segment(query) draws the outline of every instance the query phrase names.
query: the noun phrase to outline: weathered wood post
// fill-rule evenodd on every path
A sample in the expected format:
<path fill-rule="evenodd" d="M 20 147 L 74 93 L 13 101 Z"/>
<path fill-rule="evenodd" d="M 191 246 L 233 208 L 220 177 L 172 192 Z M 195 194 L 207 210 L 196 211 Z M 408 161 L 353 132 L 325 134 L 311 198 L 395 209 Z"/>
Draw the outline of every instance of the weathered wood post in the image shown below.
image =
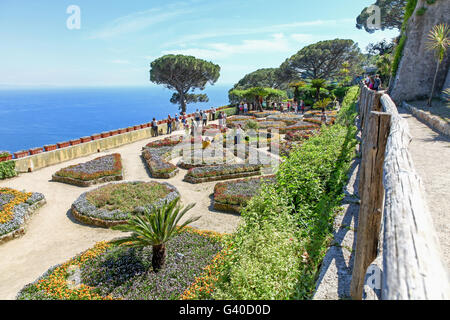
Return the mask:
<path fill-rule="evenodd" d="M 361 173 L 362 177 L 360 181 L 360 192 L 361 203 L 360 207 L 357 231 L 357 242 L 352 277 L 350 292 L 353 299 L 362 299 L 362 295 L 364 283 L 364 279 L 368 266 L 376 259 L 379 240 L 384 198 L 383 179 L 383 169 L 386 144 L 390 131 L 391 115 L 388 113 L 373 111 L 366 115 L 367 118 L 365 132 L 366 130 L 362 160 L 363 165 Z"/>

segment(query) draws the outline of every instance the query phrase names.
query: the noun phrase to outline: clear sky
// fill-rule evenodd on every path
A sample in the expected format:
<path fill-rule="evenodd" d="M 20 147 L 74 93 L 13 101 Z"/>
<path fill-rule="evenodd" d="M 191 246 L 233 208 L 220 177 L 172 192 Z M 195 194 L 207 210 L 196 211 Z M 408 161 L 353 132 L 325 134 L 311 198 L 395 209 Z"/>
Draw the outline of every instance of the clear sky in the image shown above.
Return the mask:
<path fill-rule="evenodd" d="M 149 64 L 156 58 L 169 53 L 189 54 L 219 64 L 221 68 L 221 76 L 216 85 L 229 85 L 235 83 L 246 74 L 260 68 L 277 67 L 286 59 L 306 45 L 322 40 L 339 38 L 354 39 L 364 50 L 368 43 L 396 36 L 398 31 L 377 32 L 371 35 L 355 27 L 356 17 L 365 6 L 372 4 L 375 0 L 280 0 L 276 1 L 258 0 L 123 0 L 119 1 L 93 0 L 26 0 L 0 0 L 0 87 L 15 86 L 149 86 Z M 77 5 L 81 11 L 80 29 L 68 30 L 66 22 L 71 15 L 66 12 L 70 5 Z"/>

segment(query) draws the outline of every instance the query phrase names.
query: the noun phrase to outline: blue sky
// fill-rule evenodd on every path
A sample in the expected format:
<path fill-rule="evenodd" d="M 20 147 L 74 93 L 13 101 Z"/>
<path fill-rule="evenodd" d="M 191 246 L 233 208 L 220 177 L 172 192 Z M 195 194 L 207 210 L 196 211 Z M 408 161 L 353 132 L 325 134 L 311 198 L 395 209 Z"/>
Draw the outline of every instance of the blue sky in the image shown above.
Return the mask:
<path fill-rule="evenodd" d="M 151 86 L 149 80 L 149 64 L 156 58 L 169 53 L 189 54 L 219 64 L 221 68 L 221 76 L 216 85 L 231 85 L 248 73 L 263 67 L 278 67 L 283 61 L 306 45 L 322 40 L 339 38 L 354 39 L 363 50 L 369 43 L 396 36 L 398 31 L 377 32 L 372 35 L 355 28 L 356 17 L 365 6 L 372 4 L 375 0 L 336 0 L 313 1 L 309 0 L 271 1 L 263 0 L 187 0 L 183 1 L 141 0 L 116 1 L 92 0 L 42 0 L 38 1 L 0 0 L 0 39 L 2 46 L 0 53 L 0 86 Z M 65 24 L 70 15 L 66 11 L 70 5 L 78 5 L 81 11 L 81 29 L 69 30 Z"/>

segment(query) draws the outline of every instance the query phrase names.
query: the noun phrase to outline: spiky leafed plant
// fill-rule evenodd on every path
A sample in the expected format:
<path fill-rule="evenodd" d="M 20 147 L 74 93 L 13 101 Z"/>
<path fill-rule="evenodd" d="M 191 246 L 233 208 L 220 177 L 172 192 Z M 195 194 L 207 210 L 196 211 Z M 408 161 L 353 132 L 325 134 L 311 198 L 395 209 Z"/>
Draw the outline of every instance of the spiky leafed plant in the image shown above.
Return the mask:
<path fill-rule="evenodd" d="M 163 206 L 152 211 L 147 210 L 144 214 L 140 215 L 129 216 L 128 224 L 114 226 L 112 229 L 126 232 L 132 232 L 130 236 L 113 241 L 116 244 L 121 244 L 130 247 L 134 247 L 141 248 L 151 246 L 153 250 L 152 263 L 152 268 L 155 273 L 159 272 L 163 267 L 165 263 L 166 253 L 166 243 L 182 232 L 185 227 L 193 222 L 197 221 L 201 217 L 190 218 L 178 227 L 177 225 L 186 212 L 193 208 L 196 204 L 191 204 L 183 208 L 178 204 L 179 199 L 165 204 Z"/>
<path fill-rule="evenodd" d="M 311 82 L 311 87 L 316 89 L 316 99 L 319 100 L 320 98 L 320 89 L 326 87 L 326 80 L 324 79 L 312 79 Z"/>
<path fill-rule="evenodd" d="M 450 88 L 446 88 L 448 89 L 443 90 L 443 96 L 446 101 L 450 102 Z"/>
<path fill-rule="evenodd" d="M 325 98 L 325 99 L 320 100 L 315 103 L 313 107 L 313 109 L 324 109 L 333 101 L 329 98 Z"/>
<path fill-rule="evenodd" d="M 450 44 L 450 37 L 449 39 L 450 30 L 448 25 L 444 23 L 435 26 L 428 34 L 427 49 L 431 51 L 434 51 L 437 56 L 437 63 L 431 93 L 426 107 L 432 107 L 432 101 L 435 89 L 436 81 L 440 65 L 444 59 L 447 49 Z"/>

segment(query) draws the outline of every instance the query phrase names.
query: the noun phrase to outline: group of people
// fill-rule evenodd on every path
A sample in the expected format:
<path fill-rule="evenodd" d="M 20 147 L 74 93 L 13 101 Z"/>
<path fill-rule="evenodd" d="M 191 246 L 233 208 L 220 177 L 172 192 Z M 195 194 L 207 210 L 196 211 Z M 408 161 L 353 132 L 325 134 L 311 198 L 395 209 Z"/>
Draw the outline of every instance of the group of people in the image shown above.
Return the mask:
<path fill-rule="evenodd" d="M 366 86 L 373 90 L 378 91 L 381 89 L 382 83 L 379 75 L 378 74 L 374 76 L 366 76 L 364 82 Z"/>
<path fill-rule="evenodd" d="M 301 113 L 304 114 L 306 106 L 304 101 L 302 100 L 301 99 L 299 103 L 295 102 L 291 103 L 292 102 L 282 103 L 278 104 L 277 102 L 272 102 L 271 105 L 273 111 L 288 112 L 294 112 L 297 114 Z M 237 109 L 238 114 L 242 114 L 244 115 L 248 114 L 249 110 L 254 110 L 253 105 L 252 103 L 248 104 L 245 102 L 241 102 L 237 107 L 238 111 Z"/>
<path fill-rule="evenodd" d="M 226 125 L 226 121 L 227 115 L 225 112 L 221 111 L 217 113 L 215 109 L 212 106 L 209 113 L 210 117 L 208 117 L 208 112 L 201 110 L 197 109 L 191 122 L 190 125 L 192 132 L 201 126 L 207 126 L 208 120 L 215 121 L 216 117 L 219 122 L 220 129 Z M 180 117 L 177 113 L 173 118 L 169 113 L 167 120 L 167 130 L 166 134 L 170 134 L 174 131 L 180 130 L 182 127 L 186 130 L 189 126 L 187 120 L 187 116 L 185 112 L 181 112 Z M 152 133 L 153 137 L 159 136 L 160 132 L 159 133 L 158 122 L 154 117 L 151 123 Z"/>

